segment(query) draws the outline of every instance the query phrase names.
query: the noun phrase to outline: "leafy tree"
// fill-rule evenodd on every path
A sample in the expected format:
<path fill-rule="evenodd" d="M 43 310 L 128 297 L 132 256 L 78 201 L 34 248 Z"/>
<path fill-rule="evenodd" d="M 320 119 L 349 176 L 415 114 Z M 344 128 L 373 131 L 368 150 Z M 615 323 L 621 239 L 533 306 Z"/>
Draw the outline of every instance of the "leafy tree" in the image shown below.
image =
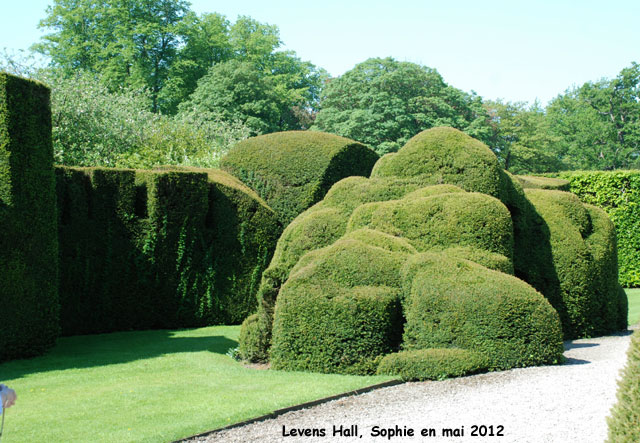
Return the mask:
<path fill-rule="evenodd" d="M 561 169 L 562 165 L 555 150 L 559 139 L 551 134 L 548 120 L 543 109 L 537 101 L 530 106 L 524 102 L 485 101 L 484 106 L 489 115 L 492 131 L 489 144 L 498 157 L 505 169 L 518 174 L 550 172 Z"/>
<path fill-rule="evenodd" d="M 309 122 L 308 114 L 304 111 L 313 109 L 323 76 L 323 72 L 310 63 L 301 61 L 290 52 L 278 52 L 258 61 L 252 60 L 232 60 L 212 66 L 207 74 L 198 83 L 198 87 L 187 101 L 180 104 L 179 109 L 182 115 L 198 116 L 206 120 L 213 119 L 241 121 L 249 127 L 254 135 L 286 130 L 301 129 Z"/>
<path fill-rule="evenodd" d="M 560 138 L 558 150 L 567 164 L 576 169 L 610 169 L 638 167 L 640 152 L 640 65 L 634 62 L 631 66 L 623 69 L 616 78 L 584 83 L 581 87 L 571 88 L 550 103 L 547 110 L 551 128 Z"/>
<path fill-rule="evenodd" d="M 342 76 L 328 82 L 321 96 L 320 110 L 317 115 L 314 128 L 354 139 L 372 146 L 380 154 L 397 151 L 408 139 L 425 129 L 437 126 L 451 126 L 462 130 L 482 140 L 486 140 L 491 133 L 481 99 L 475 95 L 465 93 L 446 84 L 438 72 L 434 69 L 407 62 L 399 62 L 391 58 L 374 58 L 359 64 Z"/>
<path fill-rule="evenodd" d="M 183 0 L 54 0 L 53 5 L 48 7 L 46 16 L 40 23 L 39 27 L 54 30 L 51 34 L 45 36 L 41 43 L 34 45 L 34 49 L 50 57 L 54 66 L 62 67 L 68 74 L 79 69 L 100 74 L 112 91 L 123 84 L 135 87 L 145 86 L 150 90 L 153 110 L 158 108 L 158 96 L 167 79 L 170 67 L 176 56 L 180 40 L 178 26 L 188 10 L 188 3 Z"/>

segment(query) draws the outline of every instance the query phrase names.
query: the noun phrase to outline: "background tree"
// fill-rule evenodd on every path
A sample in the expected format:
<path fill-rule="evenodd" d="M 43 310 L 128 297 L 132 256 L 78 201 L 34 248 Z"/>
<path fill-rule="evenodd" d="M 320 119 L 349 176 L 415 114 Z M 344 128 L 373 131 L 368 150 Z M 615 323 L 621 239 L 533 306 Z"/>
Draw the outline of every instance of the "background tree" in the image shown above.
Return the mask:
<path fill-rule="evenodd" d="M 421 131 L 436 126 L 451 126 L 462 130 L 482 140 L 486 140 L 490 133 L 487 117 L 479 97 L 465 93 L 446 84 L 436 70 L 408 62 L 399 62 L 391 58 L 374 58 L 359 64 L 342 76 L 328 82 L 321 96 L 320 109 L 316 118 L 314 128 L 354 139 L 369 145 L 381 154 L 397 151 L 407 140 Z"/>
<path fill-rule="evenodd" d="M 567 90 L 564 95 L 560 95 L 549 104 L 547 112 L 551 130 L 559 137 L 558 151 L 571 169 L 605 169 L 630 168 L 639 167 L 640 145 L 640 65 L 634 62 L 631 66 L 622 70 L 616 78 L 584 83 L 581 87 L 575 87 Z"/>
<path fill-rule="evenodd" d="M 517 174 L 539 173 L 561 170 L 563 166 L 556 151 L 559 139 L 551 134 L 549 123 L 544 110 L 537 101 L 530 105 L 524 102 L 505 102 L 499 101 L 485 101 L 484 106 L 489 116 L 492 129 L 488 144 L 494 151 L 505 169 Z"/>

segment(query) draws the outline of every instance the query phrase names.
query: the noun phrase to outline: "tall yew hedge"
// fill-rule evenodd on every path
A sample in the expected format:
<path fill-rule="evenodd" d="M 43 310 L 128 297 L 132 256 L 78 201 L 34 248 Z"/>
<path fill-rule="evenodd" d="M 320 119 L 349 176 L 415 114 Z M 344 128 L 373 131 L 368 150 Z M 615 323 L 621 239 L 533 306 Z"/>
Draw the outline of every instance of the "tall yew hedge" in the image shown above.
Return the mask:
<path fill-rule="evenodd" d="M 59 308 L 57 287 L 58 277 L 55 188 L 52 161 L 51 120 L 49 90 L 43 85 L 0 72 L 0 360 L 38 355 L 53 346 L 59 331 L 58 320 Z"/>
<path fill-rule="evenodd" d="M 602 208 L 610 217 L 616 226 L 618 251 L 619 275 L 620 284 L 624 287 L 640 287 L 640 171 L 575 171 L 558 174 L 570 182 L 570 190 L 580 197 L 582 201 Z"/>

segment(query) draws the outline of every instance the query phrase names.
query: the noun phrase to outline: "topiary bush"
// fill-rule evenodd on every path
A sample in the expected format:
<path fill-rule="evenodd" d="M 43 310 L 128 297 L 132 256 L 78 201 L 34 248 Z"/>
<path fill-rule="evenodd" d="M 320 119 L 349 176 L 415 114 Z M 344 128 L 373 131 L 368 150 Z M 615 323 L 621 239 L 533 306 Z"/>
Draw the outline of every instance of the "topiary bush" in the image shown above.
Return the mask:
<path fill-rule="evenodd" d="M 377 374 L 398 376 L 401 380 L 408 381 L 441 380 L 452 377 L 457 377 L 487 371 L 487 361 L 483 355 L 470 350 L 453 348 L 436 348 L 434 349 L 423 349 L 408 351 L 402 351 L 386 355 L 380 362 L 377 369 Z"/>
<path fill-rule="evenodd" d="M 289 131 L 258 136 L 240 142 L 220 161 L 221 168 L 229 172 L 257 191 L 275 211 L 284 226 L 288 225 L 296 216 L 323 198 L 332 185 L 343 178 L 351 176 L 368 176 L 379 155 L 360 143 L 349 139 L 325 133 L 313 131 Z"/>
<path fill-rule="evenodd" d="M 608 437 L 607 441 L 611 443 L 631 443 L 640 441 L 640 333 L 637 329 L 632 336 L 631 341 L 627 355 L 627 364 L 622 374 L 622 378 L 618 383 L 617 402 L 612 409 L 610 417 L 607 417 L 608 427 Z"/>
<path fill-rule="evenodd" d="M 284 230 L 258 292 L 259 307 L 256 319 L 244 325 L 260 336 L 251 352 L 261 359 L 271 358 L 275 367 L 326 372 L 370 373 L 383 356 L 396 348 L 410 351 L 457 348 L 479 352 L 485 359 L 488 370 L 561 362 L 563 349 L 561 338 L 590 335 L 620 328 L 625 300 L 614 280 L 615 239 L 605 217 L 564 192 L 539 189 L 524 190 L 518 180 L 500 168 L 497 160 L 488 147 L 451 128 L 436 128 L 419 134 L 397 153 L 386 155 L 375 164 L 371 178 L 353 177 L 336 182 L 323 199 L 302 213 Z M 393 316 L 388 309 L 394 299 L 401 304 L 399 325 L 390 331 Z M 399 254 L 397 265 L 378 266 L 385 254 Z M 399 330 L 404 331 L 401 341 L 393 338 Z M 341 334 L 341 323 L 349 333 Z M 529 191 L 537 197 L 530 201 Z"/>
<path fill-rule="evenodd" d="M 544 177 L 521 175 L 516 175 L 515 178 L 519 181 L 523 188 L 527 189 L 531 188 L 536 189 L 544 189 L 565 191 L 569 191 L 570 186 L 568 181 L 563 179 L 548 177 Z"/>
<path fill-rule="evenodd" d="M 2 330 L 0 334 L 0 361 L 39 355 L 54 345 L 59 332 L 58 318 L 59 314 L 58 286 L 55 184 L 52 164 L 51 119 L 49 91 L 44 85 L 0 72 L 0 323 Z"/>
<path fill-rule="evenodd" d="M 562 331 L 557 313 L 544 297 L 523 281 L 509 275 L 488 269 L 472 262 L 448 256 L 446 253 L 426 253 L 413 256 L 404 266 L 404 313 L 406 320 L 404 328 L 403 347 L 408 350 L 432 348 L 460 348 L 476 351 L 486 358 L 486 367 L 490 369 L 502 369 L 535 365 L 558 363 L 563 352 Z"/>
<path fill-rule="evenodd" d="M 65 335 L 133 329 L 181 327 L 240 322 L 256 307 L 255 295 L 261 274 L 272 254 L 281 226 L 272 210 L 254 192 L 223 171 L 188 168 L 167 168 L 155 171 L 142 171 L 96 168 L 61 168 L 56 168 L 57 180 L 61 283 L 60 288 L 62 329 Z"/>
<path fill-rule="evenodd" d="M 599 335 L 617 330 L 623 323 L 626 328 L 626 302 L 621 300 L 617 278 L 617 265 L 614 227 L 611 222 L 595 207 L 585 207 L 575 195 L 566 192 L 535 189 L 529 189 L 526 194 L 549 228 L 551 249 L 553 264 L 558 280 L 559 302 L 554 306 L 562 318 L 565 336 L 570 338 Z"/>

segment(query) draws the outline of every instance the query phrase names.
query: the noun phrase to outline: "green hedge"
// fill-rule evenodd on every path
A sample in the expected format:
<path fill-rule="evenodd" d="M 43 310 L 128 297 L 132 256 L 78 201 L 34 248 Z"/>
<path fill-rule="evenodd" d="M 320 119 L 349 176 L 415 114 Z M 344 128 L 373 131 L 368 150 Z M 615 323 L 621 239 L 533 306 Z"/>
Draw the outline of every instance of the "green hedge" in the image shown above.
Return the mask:
<path fill-rule="evenodd" d="M 220 161 L 221 168 L 229 172 L 257 191 L 277 213 L 284 227 L 288 225 L 296 216 L 315 203 L 322 199 L 332 185 L 343 178 L 351 176 L 369 176 L 372 168 L 378 157 L 376 153 L 360 143 L 335 135 L 313 131 L 291 131 L 258 136 L 240 142 Z"/>
<path fill-rule="evenodd" d="M 54 345 L 59 332 L 58 320 L 59 310 L 58 295 L 56 218 L 55 186 L 52 163 L 51 120 L 49 90 L 43 85 L 0 72 L 0 329 L 0 360 L 38 355 Z"/>
<path fill-rule="evenodd" d="M 133 329 L 182 327 L 241 322 L 256 306 L 255 296 L 260 276 L 272 254 L 276 239 L 281 229 L 275 215 L 257 195 L 223 171 L 179 168 L 151 171 L 93 168 L 72 168 L 60 167 L 56 169 L 59 212 L 61 323 L 64 335 Z"/>
<path fill-rule="evenodd" d="M 404 312 L 406 319 L 404 330 L 403 347 L 408 350 L 452 347 L 472 350 L 485 356 L 488 369 L 502 369 L 535 365 L 558 363 L 563 353 L 562 332 L 558 314 L 543 296 L 526 283 L 512 276 L 488 269 L 472 262 L 448 256 L 446 253 L 425 253 L 414 256 L 405 264 L 405 293 Z"/>
<path fill-rule="evenodd" d="M 622 378 L 618 384 L 617 401 L 616 405 L 612 408 L 611 414 L 608 418 L 608 442 L 613 443 L 634 443 L 640 441 L 640 331 L 636 331 L 631 338 L 631 342 L 627 356 L 627 364 L 622 374 Z"/>
<path fill-rule="evenodd" d="M 501 169 L 490 148 L 453 128 L 435 128 L 419 134 L 397 153 L 384 156 L 376 163 L 370 178 L 352 177 L 337 182 L 322 200 L 301 214 L 284 230 L 258 292 L 259 304 L 258 315 L 245 323 L 241 337 L 242 356 L 264 360 L 270 357 L 276 368 L 330 372 L 368 373 L 396 344 L 389 329 L 395 314 L 388 310 L 395 298 L 402 303 L 403 340 L 399 344 L 405 350 L 462 348 L 483 354 L 489 370 L 558 362 L 562 360 L 562 338 L 595 335 L 625 327 L 626 300 L 615 279 L 616 264 L 614 227 L 602 212 L 584 204 L 567 192 L 544 189 L 567 186 L 560 180 L 527 181 L 527 193 L 519 180 Z M 386 254 L 396 254 L 398 263 L 408 263 L 398 275 L 396 265 L 377 266 Z M 350 334 L 340 335 L 341 323 Z M 365 270 L 371 265 L 374 275 Z"/>
<path fill-rule="evenodd" d="M 640 287 L 640 171 L 572 171 L 558 174 L 559 177 L 568 180 L 570 184 L 570 191 L 579 196 L 582 201 L 602 208 L 609 216 L 616 226 L 617 235 L 619 270 L 619 282 L 624 287 Z"/>
<path fill-rule="evenodd" d="M 473 351 L 454 348 L 438 348 L 434 349 L 422 349 L 389 354 L 381 360 L 376 373 L 382 375 L 392 375 L 397 376 L 406 381 L 443 380 L 447 378 L 463 376 L 485 371 L 487 367 L 487 361 L 483 355 Z"/>

